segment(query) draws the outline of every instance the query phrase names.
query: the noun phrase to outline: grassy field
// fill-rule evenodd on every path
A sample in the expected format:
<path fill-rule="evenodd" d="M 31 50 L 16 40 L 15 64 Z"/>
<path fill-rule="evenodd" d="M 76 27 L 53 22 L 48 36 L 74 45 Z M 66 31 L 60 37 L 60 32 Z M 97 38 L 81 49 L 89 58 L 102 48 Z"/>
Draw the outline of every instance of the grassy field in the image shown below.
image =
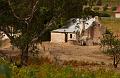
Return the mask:
<path fill-rule="evenodd" d="M 120 73 L 113 71 L 115 70 L 110 69 L 110 70 L 102 68 L 96 69 L 97 70 L 92 70 L 88 68 L 81 67 L 77 68 L 79 67 L 65 66 L 60 66 L 55 64 L 43 63 L 39 65 L 37 65 L 33 64 L 25 67 L 19 68 L 17 67 L 13 64 L 11 64 L 7 62 L 0 61 L 0 78 L 120 78 Z"/>
<path fill-rule="evenodd" d="M 105 26 L 110 29 L 114 32 L 120 33 L 120 19 L 112 18 L 101 18 L 101 20 L 100 21 L 103 26 Z"/>

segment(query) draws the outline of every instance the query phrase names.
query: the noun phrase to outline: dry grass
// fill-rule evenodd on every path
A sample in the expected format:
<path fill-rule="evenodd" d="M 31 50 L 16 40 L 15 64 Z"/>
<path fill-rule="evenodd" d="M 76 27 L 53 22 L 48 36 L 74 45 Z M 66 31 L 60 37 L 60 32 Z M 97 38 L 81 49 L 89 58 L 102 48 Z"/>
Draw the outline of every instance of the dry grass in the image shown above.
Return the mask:
<path fill-rule="evenodd" d="M 103 26 L 105 26 L 110 29 L 114 32 L 120 33 L 120 19 L 112 18 L 101 18 L 101 20 L 100 21 Z"/>
<path fill-rule="evenodd" d="M 48 43 L 44 43 L 44 45 L 46 45 L 45 47 L 48 52 L 54 56 L 56 56 L 58 60 L 59 59 L 61 61 L 67 61 L 76 62 L 74 61 L 82 62 L 91 64 L 92 63 L 96 63 L 101 64 L 103 62 L 107 63 L 105 64 L 110 64 L 112 61 L 110 57 L 104 54 L 100 51 L 100 47 L 98 46 L 82 46 L 67 44 L 60 44 Z"/>

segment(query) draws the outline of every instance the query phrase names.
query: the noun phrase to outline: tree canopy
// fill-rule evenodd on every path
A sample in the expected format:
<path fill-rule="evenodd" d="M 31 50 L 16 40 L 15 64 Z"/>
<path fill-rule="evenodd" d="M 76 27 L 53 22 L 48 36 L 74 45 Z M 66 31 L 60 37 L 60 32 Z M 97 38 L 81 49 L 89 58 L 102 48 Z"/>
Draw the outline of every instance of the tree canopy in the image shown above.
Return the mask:
<path fill-rule="evenodd" d="M 29 49 L 33 43 L 34 44 L 37 40 L 37 42 L 43 40 L 44 40 L 45 36 L 46 35 L 44 35 L 47 30 L 51 30 L 55 28 L 57 28 L 63 24 L 65 20 L 69 19 L 70 18 L 79 17 L 79 18 L 83 16 L 83 5 L 87 5 L 85 4 L 90 1 L 86 0 L 0 0 L 0 30 L 5 32 L 5 33 L 9 38 L 10 39 L 13 46 L 17 46 L 21 51 L 22 52 L 21 57 L 21 63 L 24 64 L 26 63 L 28 59 L 28 55 Z"/>
<path fill-rule="evenodd" d="M 102 47 L 106 49 L 105 53 L 111 56 L 112 56 L 113 60 L 113 64 L 116 69 L 118 64 L 119 64 L 120 58 L 120 40 L 117 35 L 114 34 L 114 33 L 107 29 L 105 34 L 103 34 L 103 38 L 101 40 Z"/>

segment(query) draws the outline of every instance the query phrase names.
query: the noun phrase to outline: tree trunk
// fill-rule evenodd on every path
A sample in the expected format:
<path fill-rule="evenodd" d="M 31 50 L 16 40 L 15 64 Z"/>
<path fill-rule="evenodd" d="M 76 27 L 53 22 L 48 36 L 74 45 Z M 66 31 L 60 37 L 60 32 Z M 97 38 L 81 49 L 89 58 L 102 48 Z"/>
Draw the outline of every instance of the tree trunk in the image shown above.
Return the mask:
<path fill-rule="evenodd" d="M 116 59 L 116 57 L 114 55 L 113 62 L 114 68 L 117 68 Z"/>
<path fill-rule="evenodd" d="M 117 68 L 117 64 L 114 64 L 114 68 Z"/>
<path fill-rule="evenodd" d="M 21 57 L 21 65 L 25 65 L 26 66 L 28 62 L 28 46 L 26 46 L 26 48 L 22 50 Z"/>

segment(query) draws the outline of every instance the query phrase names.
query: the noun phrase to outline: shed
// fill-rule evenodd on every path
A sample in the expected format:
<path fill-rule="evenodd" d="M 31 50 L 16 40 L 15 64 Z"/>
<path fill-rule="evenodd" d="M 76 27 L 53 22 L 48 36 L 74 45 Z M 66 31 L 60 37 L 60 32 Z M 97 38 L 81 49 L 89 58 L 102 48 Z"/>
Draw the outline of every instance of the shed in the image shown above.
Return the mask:
<path fill-rule="evenodd" d="M 97 28 L 92 24 L 97 20 L 94 18 L 89 18 L 85 19 L 81 18 L 83 19 L 77 18 L 71 18 L 71 19 L 67 21 L 67 22 L 62 28 L 51 31 L 51 42 L 54 43 L 59 43 L 72 42 L 77 40 L 78 39 L 77 32 L 79 32 L 81 40 L 83 38 L 87 38 L 91 39 L 89 38 L 94 39 L 92 38 L 97 36 L 94 36 L 96 32 L 93 32 L 97 30 L 93 28 Z"/>
<path fill-rule="evenodd" d="M 80 19 L 78 18 L 71 18 L 71 19 L 67 21 L 67 22 L 62 28 L 54 30 L 51 32 L 51 42 L 57 43 L 61 42 L 65 43 L 64 42 L 72 41 L 76 40 L 76 32 L 80 29 L 77 28 L 77 24 L 79 24 Z"/>
<path fill-rule="evenodd" d="M 120 18 L 120 6 L 118 6 L 115 12 L 115 18 Z"/>

